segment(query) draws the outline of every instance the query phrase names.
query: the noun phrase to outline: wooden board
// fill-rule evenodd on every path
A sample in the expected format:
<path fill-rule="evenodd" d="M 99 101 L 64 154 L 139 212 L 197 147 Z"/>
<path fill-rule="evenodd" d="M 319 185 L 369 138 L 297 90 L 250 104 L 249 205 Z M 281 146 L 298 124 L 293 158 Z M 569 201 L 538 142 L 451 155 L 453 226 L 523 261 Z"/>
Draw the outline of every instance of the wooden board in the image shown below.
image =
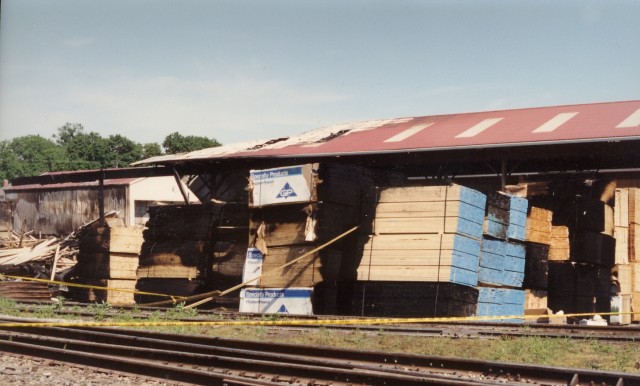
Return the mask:
<path fill-rule="evenodd" d="M 552 234 L 549 252 L 549 261 L 565 261 L 570 259 L 570 247 L 569 232 L 568 227 L 564 226 L 552 226 Z"/>
<path fill-rule="evenodd" d="M 174 278 L 195 279 L 201 277 L 202 272 L 197 267 L 193 267 L 174 265 L 152 265 L 154 266 L 138 267 L 137 272 L 137 279 L 150 278 Z"/>
<path fill-rule="evenodd" d="M 153 242 L 152 241 L 144 243 L 141 249 L 140 262 L 140 266 L 165 265 L 200 266 L 204 265 L 210 253 L 210 242 L 206 241 L 182 240 L 183 241 L 171 240 Z"/>
<path fill-rule="evenodd" d="M 314 246 L 286 246 L 270 248 L 268 254 L 264 258 L 262 265 L 262 274 L 264 275 L 260 280 L 257 286 L 264 287 L 284 288 L 291 287 L 310 287 L 325 280 L 335 280 L 338 278 L 341 261 L 340 254 L 334 251 L 323 251 L 322 255 L 315 253 L 291 265 L 281 269 L 282 266 L 300 257 L 314 249 Z"/>
<path fill-rule="evenodd" d="M 542 309 L 548 309 L 548 295 L 547 291 L 543 290 L 537 290 L 525 289 L 525 310 Z"/>
<path fill-rule="evenodd" d="M 629 223 L 629 190 L 624 188 L 619 188 L 615 190 L 614 218 L 614 225 L 618 227 L 628 227 Z"/>
<path fill-rule="evenodd" d="M 628 199 L 629 197 L 628 206 L 628 219 L 629 223 L 640 224 L 640 188 L 634 187 L 636 188 L 628 188 Z"/>
<path fill-rule="evenodd" d="M 640 224 L 630 223 L 629 228 L 629 240 L 628 238 L 629 256 L 628 256 L 630 263 L 635 261 L 640 262 Z"/>
<path fill-rule="evenodd" d="M 632 262 L 629 264 L 631 271 L 631 281 L 632 279 L 631 290 L 633 292 L 640 292 L 640 262 Z"/>
<path fill-rule="evenodd" d="M 615 264 L 627 264 L 629 261 L 629 227 L 616 226 L 614 229 L 615 247 Z"/>
<path fill-rule="evenodd" d="M 639 322 L 640 320 L 640 291 L 634 291 L 631 295 L 631 310 L 634 314 L 630 315 L 633 322 Z"/>
<path fill-rule="evenodd" d="M 133 293 L 114 290 L 105 290 L 89 288 L 70 287 L 70 293 L 74 300 L 95 303 L 105 302 L 112 305 L 130 305 L 135 303 Z M 136 284 L 136 280 L 111 280 L 87 280 L 83 281 L 83 284 L 115 289 L 123 289 L 129 291 L 135 290 Z"/>
<path fill-rule="evenodd" d="M 633 290 L 633 275 L 632 266 L 628 264 L 620 264 L 614 266 L 612 270 L 612 279 L 615 279 L 614 283 L 616 283 L 616 293 L 621 294 L 630 294 Z"/>
<path fill-rule="evenodd" d="M 109 252 L 139 254 L 144 240 L 142 233 L 143 229 L 142 228 L 128 227 L 116 227 L 110 229 L 110 235 Z"/>

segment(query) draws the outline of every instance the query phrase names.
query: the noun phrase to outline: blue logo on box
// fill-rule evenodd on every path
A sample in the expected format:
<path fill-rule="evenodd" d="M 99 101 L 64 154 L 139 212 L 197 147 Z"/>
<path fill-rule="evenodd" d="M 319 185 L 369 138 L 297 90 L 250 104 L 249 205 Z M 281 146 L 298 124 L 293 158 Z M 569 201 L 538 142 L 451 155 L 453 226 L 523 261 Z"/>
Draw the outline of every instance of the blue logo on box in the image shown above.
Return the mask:
<path fill-rule="evenodd" d="M 287 182 L 277 195 L 276 198 L 282 198 L 286 199 L 290 197 L 296 197 L 297 195 L 292 188 L 288 182 Z"/>
<path fill-rule="evenodd" d="M 289 312 L 285 306 L 284 304 L 278 309 L 277 313 L 289 313 Z"/>

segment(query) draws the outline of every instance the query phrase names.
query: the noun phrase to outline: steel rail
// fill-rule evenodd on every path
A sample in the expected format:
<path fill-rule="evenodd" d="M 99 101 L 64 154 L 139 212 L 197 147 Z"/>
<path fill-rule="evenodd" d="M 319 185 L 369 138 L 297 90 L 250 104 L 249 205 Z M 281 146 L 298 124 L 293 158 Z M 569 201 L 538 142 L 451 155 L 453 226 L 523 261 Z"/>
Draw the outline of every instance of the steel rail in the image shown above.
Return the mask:
<path fill-rule="evenodd" d="M 47 352 L 58 349 L 75 355 L 74 361 L 83 360 L 83 354 L 93 361 L 97 356 L 115 361 L 119 358 L 125 358 L 127 367 L 131 358 L 136 358 L 138 364 L 154 366 L 159 362 L 163 363 L 163 378 L 177 380 L 178 375 L 173 375 L 172 367 L 212 370 L 217 368 L 219 372 L 236 371 L 240 378 L 249 368 L 252 375 L 274 379 L 284 376 L 288 381 L 301 378 L 333 382 L 380 385 L 384 384 L 399 385 L 426 384 L 447 384 L 451 385 L 470 384 L 496 385 L 493 381 L 471 382 L 465 379 L 460 380 L 455 377 L 399 370 L 391 368 L 387 369 L 363 365 L 352 366 L 344 362 L 328 360 L 306 360 L 300 357 L 295 364 L 283 357 L 276 361 L 259 360 L 246 357 L 228 357 L 193 353 L 181 351 L 162 350 L 120 345 L 113 345 L 70 339 L 54 338 L 22 333 L 15 333 L 2 336 L 0 347 L 6 349 L 5 343 L 9 344 L 10 350 L 20 346 L 28 348 L 45 348 Z M 194 373 L 190 372 L 187 377 L 193 377 Z M 314 365 L 305 362 L 318 363 Z M 195 381 L 189 378 L 185 381 Z M 215 379 L 221 378 L 214 375 Z"/>
<path fill-rule="evenodd" d="M 134 338 L 139 346 L 171 348 L 181 347 L 191 353 L 222 353 L 221 348 L 227 348 L 226 355 L 239 355 L 245 350 L 253 353 L 253 358 L 265 358 L 265 353 L 273 360 L 284 360 L 289 357 L 272 356 L 277 353 L 299 358 L 306 357 L 350 361 L 349 366 L 355 369 L 357 363 L 365 362 L 374 365 L 392 364 L 396 367 L 417 369 L 418 373 L 431 370 L 454 372 L 474 372 L 487 375 L 516 377 L 523 379 L 539 379 L 567 384 L 577 377 L 583 382 L 593 382 L 599 384 L 616 384 L 623 379 L 625 384 L 640 384 L 640 375 L 624 373 L 583 370 L 499 362 L 491 362 L 432 356 L 425 356 L 395 353 L 386 353 L 293 345 L 242 341 L 202 336 L 169 334 L 163 333 L 107 328 L 87 328 L 71 329 L 43 328 L 39 333 L 52 335 L 56 329 L 58 334 L 62 335 L 87 333 L 93 336 L 93 340 L 104 342 L 118 342 L 124 335 Z M 303 363 L 314 364 L 312 360 L 306 359 Z M 325 362 L 333 367 L 337 364 Z"/>

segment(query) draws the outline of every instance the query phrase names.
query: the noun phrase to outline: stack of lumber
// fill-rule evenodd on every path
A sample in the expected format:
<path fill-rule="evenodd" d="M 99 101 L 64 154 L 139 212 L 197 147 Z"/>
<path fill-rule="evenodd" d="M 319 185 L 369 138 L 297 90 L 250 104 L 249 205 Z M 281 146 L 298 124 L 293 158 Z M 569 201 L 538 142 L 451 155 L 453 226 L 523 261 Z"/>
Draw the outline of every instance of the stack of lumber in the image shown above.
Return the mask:
<path fill-rule="evenodd" d="M 636 295 L 634 288 L 634 270 L 637 264 L 634 248 L 636 244 L 633 239 L 639 219 L 638 210 L 640 206 L 639 188 L 616 188 L 614 196 L 614 219 L 615 257 L 615 265 L 612 270 L 613 288 L 611 302 L 611 312 L 621 311 L 620 315 L 611 315 L 609 319 L 612 324 L 629 324 L 634 320 L 640 320 L 640 316 L 628 314 L 634 309 L 640 310 L 640 291 Z"/>
<path fill-rule="evenodd" d="M 526 303 L 525 310 L 546 310 L 547 306 L 548 264 L 552 241 L 553 229 L 552 223 L 553 211 L 531 205 L 528 210 L 525 243 L 526 247 L 525 262 L 525 271 L 523 287 L 526 291 L 525 292 Z M 568 248 L 568 234 L 566 240 Z M 536 309 L 531 307 L 536 305 Z"/>
<path fill-rule="evenodd" d="M 12 280 L 0 280 L 0 298 L 5 298 L 20 301 L 27 301 L 50 302 L 52 298 L 52 294 L 47 283 L 30 281 Z"/>
<path fill-rule="evenodd" d="M 523 242 L 526 236 L 526 218 L 528 202 L 525 198 L 508 196 L 497 192 L 492 192 L 487 197 L 486 217 L 482 245 L 482 252 L 480 256 L 478 279 L 483 285 L 508 287 L 517 288 L 521 287 L 524 279 L 525 259 L 525 246 Z"/>
<path fill-rule="evenodd" d="M 126 305 L 134 303 L 133 292 L 136 286 L 136 270 L 138 266 L 138 258 L 143 241 L 142 228 L 136 227 L 125 227 L 122 219 L 109 219 L 103 228 L 95 224 L 85 230 L 80 238 L 80 246 L 76 268 L 74 282 L 91 286 L 106 287 L 112 289 L 107 291 L 91 288 L 71 287 L 70 292 L 74 299 L 85 302 L 106 302 L 110 304 Z"/>
<path fill-rule="evenodd" d="M 137 271 L 137 283 L 136 288 L 141 291 L 181 296 L 191 296 L 203 287 L 207 278 L 207 268 L 212 248 L 211 236 L 214 219 L 220 207 L 212 204 L 194 204 L 192 205 L 176 205 L 154 206 L 149 208 L 150 218 L 143 233 L 144 239 L 141 249 Z M 136 295 L 135 299 L 137 303 L 156 302 L 158 298 L 145 295 Z"/>
<path fill-rule="evenodd" d="M 478 258 L 480 250 L 486 196 L 479 192 L 459 185 L 449 186 L 420 186 L 382 189 L 376 210 L 373 228 L 375 233 L 369 237 L 364 247 L 363 256 L 358 269 L 358 280 L 450 282 L 470 286 L 477 285 Z"/>
<path fill-rule="evenodd" d="M 250 263 L 251 278 L 256 277 L 256 268 L 264 275 L 250 285 L 262 288 L 311 288 L 322 286 L 323 299 L 313 306 L 316 313 L 335 313 L 338 306 L 338 282 L 342 276 L 346 278 L 355 276 L 354 265 L 357 237 L 355 233 L 317 252 L 309 254 L 312 250 L 357 225 L 361 222 L 363 197 L 374 188 L 372 174 L 362 167 L 326 163 L 302 165 L 282 168 L 251 171 L 249 203 L 249 249 L 246 256 L 259 257 L 245 260 L 245 266 Z M 308 253 L 309 255 L 283 269 L 279 268 Z"/>
<path fill-rule="evenodd" d="M 549 308 L 556 312 L 561 310 L 565 313 L 609 313 L 610 305 L 611 277 L 611 269 L 592 265 L 572 262 L 555 262 L 549 266 L 549 295 L 548 302 Z"/>
<path fill-rule="evenodd" d="M 552 225 L 551 235 L 551 239 L 549 247 L 549 261 L 570 261 L 570 248 L 569 227 L 562 225 Z"/>
<path fill-rule="evenodd" d="M 354 284 L 350 314 L 360 316 L 407 317 L 466 317 L 475 315 L 478 302 L 478 288 L 450 283 L 424 282 L 409 282 L 359 281 Z"/>
<path fill-rule="evenodd" d="M 517 316 L 525 315 L 525 290 L 507 288 L 479 287 L 477 311 L 477 316 L 482 317 Z M 523 323 L 523 318 L 517 318 L 499 319 L 487 319 L 487 321 L 495 321 Z"/>
<path fill-rule="evenodd" d="M 415 186 L 381 189 L 373 223 L 373 234 L 366 239 L 357 273 L 358 280 L 353 291 L 351 314 L 370 316 L 475 316 L 477 297 L 478 268 L 486 199 L 483 193 L 456 184 L 443 186 Z"/>
<path fill-rule="evenodd" d="M 491 192 L 487 196 L 486 218 L 484 223 L 482 247 L 479 263 L 478 280 L 479 284 L 478 316 L 495 317 L 509 315 L 524 315 L 525 303 L 525 292 L 522 288 L 525 279 L 526 255 L 527 248 L 524 242 L 527 236 L 527 215 L 529 203 L 526 198 L 512 196 L 497 192 Z"/>
<path fill-rule="evenodd" d="M 528 200 L 524 198 L 511 196 L 497 192 L 492 192 L 487 195 L 486 216 L 486 220 L 484 234 L 497 239 L 524 241 L 526 236 L 526 229 Z"/>
<path fill-rule="evenodd" d="M 242 282 L 242 275 L 248 243 L 249 233 L 249 212 L 246 202 L 228 202 L 221 205 L 217 218 L 214 222 L 212 231 L 213 249 L 210 266 L 211 268 L 211 273 L 208 286 L 212 290 L 225 290 Z"/>

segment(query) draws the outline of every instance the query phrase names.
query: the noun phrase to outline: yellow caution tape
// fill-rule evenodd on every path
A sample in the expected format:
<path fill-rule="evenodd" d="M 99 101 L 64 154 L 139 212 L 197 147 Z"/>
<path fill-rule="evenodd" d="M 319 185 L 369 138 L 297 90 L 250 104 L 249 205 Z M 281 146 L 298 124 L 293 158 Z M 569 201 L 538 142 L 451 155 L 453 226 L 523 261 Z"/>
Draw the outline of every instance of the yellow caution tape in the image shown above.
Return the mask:
<path fill-rule="evenodd" d="M 0 279 L 5 277 L 8 278 L 17 279 L 27 281 L 43 282 L 44 283 L 62 285 L 74 287 L 93 289 L 108 291 L 113 291 L 124 292 L 142 295 L 156 296 L 167 297 L 171 298 L 173 301 L 186 299 L 186 297 L 173 295 L 163 294 L 134 290 L 119 288 L 107 287 L 90 285 L 75 283 L 63 282 L 45 279 L 34 278 L 17 276 L 7 275 L 0 274 Z"/>
<path fill-rule="evenodd" d="M 0 328 L 11 327 L 137 327 L 160 326 L 293 326 L 354 325 L 376 325 L 422 323 L 470 322 L 475 321 L 494 321 L 508 319 L 534 319 L 553 317 L 588 317 L 596 315 L 606 316 L 611 315 L 631 315 L 640 314 L 639 312 L 612 312 L 608 313 L 582 313 L 559 315 L 518 315 L 496 316 L 468 317 L 411 318 L 377 318 L 355 319 L 297 320 L 260 320 L 254 321 L 250 320 L 242 321 L 235 320 L 231 321 L 164 321 L 150 322 L 146 321 L 136 322 L 49 322 L 14 322 L 0 323 Z M 271 315 L 277 317 L 277 314 Z"/>

